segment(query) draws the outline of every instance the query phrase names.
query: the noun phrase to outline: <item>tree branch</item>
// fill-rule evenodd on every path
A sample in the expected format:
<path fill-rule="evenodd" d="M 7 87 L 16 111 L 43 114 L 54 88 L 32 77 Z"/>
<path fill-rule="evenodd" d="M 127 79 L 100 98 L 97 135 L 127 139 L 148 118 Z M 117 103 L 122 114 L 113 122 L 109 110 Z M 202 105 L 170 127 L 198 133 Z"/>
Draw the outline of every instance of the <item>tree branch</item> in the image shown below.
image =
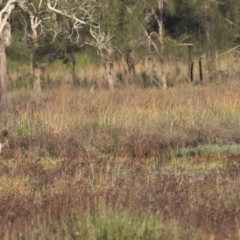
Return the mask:
<path fill-rule="evenodd" d="M 9 17 L 12 11 L 15 7 L 17 4 L 21 5 L 26 1 L 22 0 L 9 0 L 5 5 L 1 11 L 0 12 L 0 33 L 2 33 L 3 29 L 6 24 Z"/>
<path fill-rule="evenodd" d="M 73 14 L 73 15 L 68 14 L 66 11 L 60 10 L 55 7 L 57 5 L 57 1 L 55 1 L 55 6 L 51 6 L 50 0 L 48 0 L 47 5 L 49 10 L 59 14 L 66 17 L 74 20 L 76 24 L 77 23 L 78 23 L 82 25 L 86 25 L 87 23 L 87 22 L 82 20 L 78 18 Z M 80 28 L 80 25 L 78 25 L 78 28 Z"/>

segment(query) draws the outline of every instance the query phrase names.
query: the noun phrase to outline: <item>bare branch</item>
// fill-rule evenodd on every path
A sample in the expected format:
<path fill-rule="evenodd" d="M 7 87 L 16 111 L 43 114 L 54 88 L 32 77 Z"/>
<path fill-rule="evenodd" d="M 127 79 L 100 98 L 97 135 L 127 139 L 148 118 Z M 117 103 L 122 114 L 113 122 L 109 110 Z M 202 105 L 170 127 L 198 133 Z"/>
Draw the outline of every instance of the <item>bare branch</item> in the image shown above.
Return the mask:
<path fill-rule="evenodd" d="M 48 1 L 47 5 L 49 10 L 57 13 L 68 18 L 72 19 L 77 23 L 78 23 L 82 25 L 86 25 L 87 23 L 87 22 L 78 18 L 73 14 L 73 15 L 68 14 L 68 12 L 66 11 L 60 10 L 56 8 L 57 2 L 56 0 L 55 2 L 55 6 L 51 6 L 50 0 L 48 0 Z"/>
<path fill-rule="evenodd" d="M 3 29 L 4 28 L 11 13 L 14 8 L 15 8 L 16 4 L 19 4 L 20 5 L 24 3 L 26 1 L 22 0 L 23 1 L 17 0 L 9 0 L 0 12 L 0 33 L 2 33 Z"/>
<path fill-rule="evenodd" d="M 26 6 L 22 5 L 20 5 L 20 8 L 29 15 L 30 22 L 31 28 L 32 34 L 31 32 L 31 37 L 33 41 L 34 47 L 37 47 L 37 39 L 38 35 L 37 30 L 38 26 L 42 23 L 42 20 L 40 19 L 31 12 Z M 34 11 L 37 12 L 36 8 L 34 8 Z"/>

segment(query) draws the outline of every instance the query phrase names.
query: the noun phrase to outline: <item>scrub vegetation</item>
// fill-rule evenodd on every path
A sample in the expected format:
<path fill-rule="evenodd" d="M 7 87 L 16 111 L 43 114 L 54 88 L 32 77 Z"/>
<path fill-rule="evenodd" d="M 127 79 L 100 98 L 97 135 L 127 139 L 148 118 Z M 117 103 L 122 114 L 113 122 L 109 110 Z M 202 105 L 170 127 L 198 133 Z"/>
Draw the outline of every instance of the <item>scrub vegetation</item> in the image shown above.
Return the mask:
<path fill-rule="evenodd" d="M 8 129 L 10 150 L 3 148 L 0 157 L 0 239 L 29 239 L 134 240 L 187 239 L 191 240 L 240 239 L 240 193 L 239 189 L 240 175 L 240 66 L 239 57 L 240 37 L 239 33 L 240 19 L 239 0 L 204 1 L 200 0 L 87 0 L 2 0 L 0 7 L 0 130 Z"/>
<path fill-rule="evenodd" d="M 227 84 L 208 84 L 200 86 L 188 86 L 180 90 L 175 87 L 162 92 L 158 88 L 144 89 L 120 89 L 113 92 L 106 90 L 87 90 L 64 85 L 53 90 L 36 93 L 24 91 L 14 91 L 9 94 L 9 110 L 1 114 L 1 125 L 9 129 L 9 141 L 11 150 L 3 149 L 0 158 L 0 208 L 1 216 L 0 235 L 2 239 L 238 239 L 240 218 L 239 210 L 240 202 L 239 188 L 240 152 L 240 130 L 239 83 L 235 81 Z"/>

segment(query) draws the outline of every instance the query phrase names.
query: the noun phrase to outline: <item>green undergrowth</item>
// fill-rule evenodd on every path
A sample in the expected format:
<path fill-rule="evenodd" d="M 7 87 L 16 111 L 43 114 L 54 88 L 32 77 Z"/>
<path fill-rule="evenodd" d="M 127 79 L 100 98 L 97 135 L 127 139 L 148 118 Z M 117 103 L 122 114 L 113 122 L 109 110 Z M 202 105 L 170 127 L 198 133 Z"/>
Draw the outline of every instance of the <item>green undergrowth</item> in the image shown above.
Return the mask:
<path fill-rule="evenodd" d="M 209 159 L 212 157 L 219 155 L 223 158 L 225 157 L 240 156 L 240 145 L 238 144 L 234 144 L 230 145 L 201 145 L 194 147 L 180 148 L 177 152 L 176 156 L 179 157 L 190 157 L 190 156 L 194 157 L 198 156 L 202 158 Z"/>
<path fill-rule="evenodd" d="M 17 232 L 16 235 L 18 238 L 31 239 L 76 239 L 109 240 L 122 240 L 129 239 L 133 240 L 146 239 L 167 239 L 174 238 L 174 236 L 183 234 L 184 231 L 176 221 L 163 222 L 161 214 L 159 212 L 153 213 L 147 212 L 143 210 L 119 209 L 106 206 L 102 206 L 97 209 L 84 211 L 75 209 L 74 213 L 64 218 L 64 221 L 53 221 L 47 218 L 39 220 L 34 220 L 34 228 L 27 226 L 26 225 L 25 232 Z M 188 232 L 192 239 L 198 239 L 201 233 L 198 229 L 189 228 Z M 6 240 L 9 236 L 9 232 L 5 236 Z"/>

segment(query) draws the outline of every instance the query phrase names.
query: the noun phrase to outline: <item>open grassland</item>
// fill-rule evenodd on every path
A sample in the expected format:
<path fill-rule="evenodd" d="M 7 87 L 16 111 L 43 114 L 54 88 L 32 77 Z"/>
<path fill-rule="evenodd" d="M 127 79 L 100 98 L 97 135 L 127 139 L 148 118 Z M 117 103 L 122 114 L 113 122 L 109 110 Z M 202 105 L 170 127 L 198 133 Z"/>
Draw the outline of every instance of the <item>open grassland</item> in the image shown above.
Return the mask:
<path fill-rule="evenodd" d="M 103 90 L 89 91 L 63 86 L 56 89 L 37 94 L 32 92 L 9 92 L 9 110 L 1 114 L 0 125 L 9 130 L 10 151 L 4 149 L 0 156 L 0 239 L 240 239 L 240 193 L 239 189 L 240 179 L 240 82 L 230 82 L 226 84 L 199 86 L 186 86 L 162 91 L 158 89 L 130 89 L 110 91 Z"/>

